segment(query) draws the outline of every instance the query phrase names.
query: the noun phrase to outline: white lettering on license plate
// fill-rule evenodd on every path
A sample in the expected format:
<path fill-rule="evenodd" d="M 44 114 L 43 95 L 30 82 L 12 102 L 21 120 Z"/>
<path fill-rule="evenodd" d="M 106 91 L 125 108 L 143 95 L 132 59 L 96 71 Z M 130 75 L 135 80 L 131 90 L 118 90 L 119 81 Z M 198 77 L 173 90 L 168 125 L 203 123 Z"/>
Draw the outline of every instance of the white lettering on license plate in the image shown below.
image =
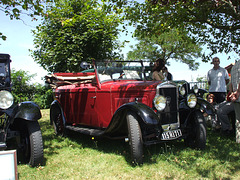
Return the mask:
<path fill-rule="evenodd" d="M 176 130 L 170 131 L 167 131 L 162 133 L 161 141 L 162 140 L 168 140 L 175 139 L 182 136 L 182 133 L 180 129 Z"/>

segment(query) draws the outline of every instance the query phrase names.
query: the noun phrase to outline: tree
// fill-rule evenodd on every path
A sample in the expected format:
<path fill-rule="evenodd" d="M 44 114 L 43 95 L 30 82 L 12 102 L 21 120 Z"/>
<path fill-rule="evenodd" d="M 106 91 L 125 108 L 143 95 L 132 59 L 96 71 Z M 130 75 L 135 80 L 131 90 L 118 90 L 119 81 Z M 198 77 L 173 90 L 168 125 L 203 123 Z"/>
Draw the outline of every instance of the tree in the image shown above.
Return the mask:
<path fill-rule="evenodd" d="M 14 19 L 20 20 L 21 18 L 21 14 L 26 14 L 31 17 L 32 17 L 33 20 L 36 20 L 36 16 L 38 16 L 42 14 L 44 6 L 42 5 L 45 3 L 52 1 L 52 0 L 12 0 L 4 0 L 0 1 L 0 10 L 8 16 L 9 16 L 11 20 Z M 0 31 L 0 39 L 5 40 L 6 40 L 7 37 L 3 34 Z"/>
<path fill-rule="evenodd" d="M 138 38 L 139 42 L 133 49 L 133 51 L 128 52 L 128 59 L 143 59 L 147 60 L 154 61 L 158 58 L 160 58 L 164 59 L 165 63 L 167 64 L 171 63 L 168 61 L 171 59 L 182 62 L 188 64 L 190 69 L 192 70 L 196 70 L 200 64 L 195 62 L 195 59 L 199 58 L 201 55 L 201 51 L 200 44 L 196 43 L 192 39 L 188 37 L 186 32 L 184 33 L 180 32 L 176 29 L 172 29 L 171 31 L 160 34 L 156 36 L 157 35 L 148 35 L 147 37 L 143 38 Z"/>
<path fill-rule="evenodd" d="M 128 19 L 137 26 L 137 33 L 142 34 L 149 34 L 164 33 L 172 29 L 176 29 L 186 31 L 188 31 L 191 38 L 201 43 L 205 43 L 210 51 L 210 54 L 203 55 L 203 61 L 211 60 L 209 59 L 213 54 L 225 52 L 226 53 L 233 51 L 240 54 L 239 44 L 240 40 L 240 0 L 195 0 L 197 1 L 189 0 L 180 1 L 174 0 L 149 0 L 141 4 L 135 1 L 126 8 L 127 18 Z"/>
<path fill-rule="evenodd" d="M 106 5 L 100 5 L 97 1 L 85 0 L 78 1 L 74 0 L 67 1 L 59 0 L 47 7 L 47 11 L 42 24 L 37 27 L 37 30 L 33 31 L 34 37 L 35 50 L 32 51 L 32 55 L 35 61 L 41 65 L 46 70 L 50 72 L 76 72 L 80 70 L 80 65 L 81 61 L 89 61 L 92 59 L 98 60 L 109 59 L 113 59 L 120 56 L 115 50 L 119 48 L 119 45 L 117 41 L 117 37 L 119 33 L 118 27 L 121 20 L 116 14 L 110 12 Z"/>

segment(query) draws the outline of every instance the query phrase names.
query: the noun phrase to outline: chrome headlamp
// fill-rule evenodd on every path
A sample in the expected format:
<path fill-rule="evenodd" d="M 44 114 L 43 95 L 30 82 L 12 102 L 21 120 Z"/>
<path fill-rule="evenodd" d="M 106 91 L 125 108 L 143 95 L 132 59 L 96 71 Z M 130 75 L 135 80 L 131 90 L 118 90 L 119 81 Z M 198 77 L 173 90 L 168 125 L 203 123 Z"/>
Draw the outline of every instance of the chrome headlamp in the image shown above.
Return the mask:
<path fill-rule="evenodd" d="M 165 109 L 166 105 L 166 98 L 165 97 L 161 95 L 156 95 L 158 96 L 155 96 L 154 100 L 153 100 L 155 108 L 159 111 L 161 111 Z"/>
<path fill-rule="evenodd" d="M 195 107 L 197 103 L 197 99 L 196 95 L 192 94 L 189 94 L 187 97 L 187 103 L 190 108 L 194 108 Z"/>
<path fill-rule="evenodd" d="M 3 109 L 7 109 L 13 105 L 14 100 L 13 96 L 9 91 L 3 90 L 1 91 L 0 92 L 0 108 Z"/>
<path fill-rule="evenodd" d="M 182 96 L 184 96 L 186 94 L 186 90 L 184 86 L 182 84 L 179 88 L 179 91 Z"/>
<path fill-rule="evenodd" d="M 199 90 L 197 85 L 194 85 L 193 88 L 194 93 L 197 94 Z"/>

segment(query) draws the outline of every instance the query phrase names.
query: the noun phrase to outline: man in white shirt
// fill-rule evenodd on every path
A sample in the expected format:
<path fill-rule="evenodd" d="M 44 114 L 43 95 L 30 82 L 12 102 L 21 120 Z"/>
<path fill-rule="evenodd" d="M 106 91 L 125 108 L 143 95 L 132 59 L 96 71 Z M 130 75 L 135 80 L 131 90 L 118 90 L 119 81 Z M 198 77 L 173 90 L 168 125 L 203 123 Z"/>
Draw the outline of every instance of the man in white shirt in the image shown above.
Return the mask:
<path fill-rule="evenodd" d="M 229 76 L 227 70 L 219 66 L 220 62 L 220 60 L 218 57 L 214 57 L 212 63 L 214 65 L 213 68 L 208 71 L 207 76 L 208 84 L 210 85 L 209 90 L 210 93 L 213 94 L 214 94 L 216 102 L 219 103 L 223 102 L 226 98 L 226 94 L 227 90 L 226 86 L 229 82 Z"/>

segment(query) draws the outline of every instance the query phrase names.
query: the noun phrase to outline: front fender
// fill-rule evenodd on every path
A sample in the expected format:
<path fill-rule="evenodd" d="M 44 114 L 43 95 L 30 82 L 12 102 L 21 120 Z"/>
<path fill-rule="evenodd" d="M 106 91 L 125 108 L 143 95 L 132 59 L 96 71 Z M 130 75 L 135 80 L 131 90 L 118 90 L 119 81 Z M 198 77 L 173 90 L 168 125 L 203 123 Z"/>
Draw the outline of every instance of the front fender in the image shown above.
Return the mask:
<path fill-rule="evenodd" d="M 211 104 L 207 101 L 201 98 L 198 98 L 198 104 L 200 108 L 199 109 L 201 108 L 203 111 L 204 112 L 205 112 L 210 115 L 212 115 L 216 113 L 216 111 L 213 105 Z"/>
<path fill-rule="evenodd" d="M 123 131 L 126 132 L 126 127 L 127 129 L 126 122 L 126 116 L 128 111 L 132 111 L 136 113 L 140 118 L 139 119 L 140 122 L 139 123 L 141 127 L 144 126 L 149 126 L 153 125 L 154 126 L 158 125 L 160 120 L 159 119 L 156 113 L 148 106 L 142 103 L 136 102 L 130 102 L 119 107 L 115 113 L 114 114 L 110 124 L 109 125 L 105 131 L 105 133 L 111 133 L 119 131 Z"/>
<path fill-rule="evenodd" d="M 186 99 L 182 99 L 180 102 L 179 109 L 181 110 L 185 109 L 183 110 L 188 110 L 190 111 L 194 109 L 202 109 L 202 108 L 207 111 L 207 110 L 212 112 L 213 114 L 214 112 L 214 107 L 207 101 L 200 97 L 197 97 L 197 105 L 193 108 L 192 109 L 187 105 L 187 101 Z"/>
<path fill-rule="evenodd" d="M 60 103 L 56 100 L 55 100 L 51 103 L 50 110 L 50 123 L 52 126 L 53 122 L 53 116 L 55 112 L 56 109 L 54 108 L 58 108 L 60 110 L 62 117 L 64 128 L 66 124 L 66 119 Z"/>
<path fill-rule="evenodd" d="M 19 118 L 30 121 L 36 121 L 40 119 L 42 117 L 39 106 L 36 104 L 32 102 L 28 101 L 20 103 L 16 109 L 16 113 L 14 117 L 14 119 Z"/>

